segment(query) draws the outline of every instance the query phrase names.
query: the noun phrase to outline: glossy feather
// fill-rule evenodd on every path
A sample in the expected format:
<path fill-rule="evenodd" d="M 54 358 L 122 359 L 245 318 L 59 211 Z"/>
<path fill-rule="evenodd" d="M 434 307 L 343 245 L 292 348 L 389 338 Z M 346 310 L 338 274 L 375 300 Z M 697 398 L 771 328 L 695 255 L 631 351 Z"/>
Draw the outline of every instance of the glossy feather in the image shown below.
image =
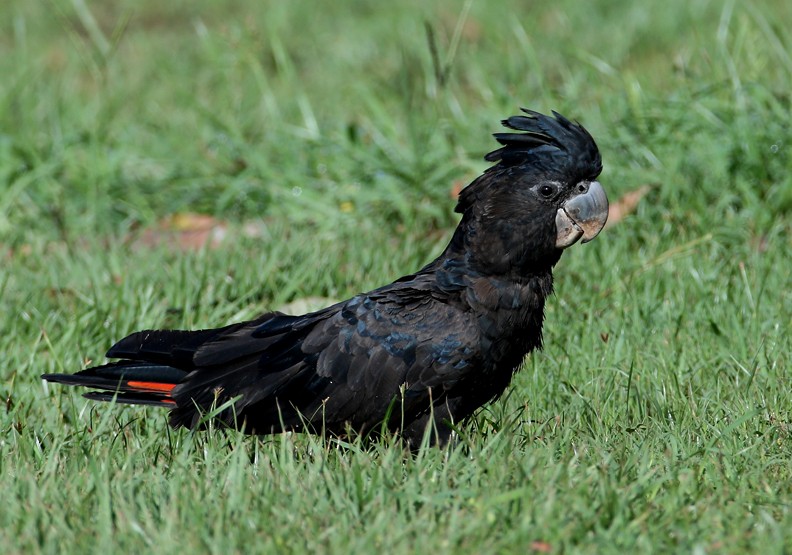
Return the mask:
<path fill-rule="evenodd" d="M 486 157 L 497 163 L 461 192 L 456 210 L 463 216 L 448 246 L 437 258 L 415 274 L 316 312 L 297 317 L 271 312 L 251 321 L 215 329 L 195 331 L 146 330 L 126 337 L 111 348 L 106 356 L 122 360 L 74 374 L 45 374 L 47 380 L 99 389 L 86 395 L 93 399 L 171 407 L 170 423 L 175 426 L 197 427 L 207 411 L 224 406 L 214 417 L 219 421 L 259 435 L 286 430 L 345 434 L 349 429 L 365 434 L 386 427 L 418 442 L 431 422 L 441 442 L 448 438 L 452 422 L 459 422 L 502 393 L 528 353 L 541 346 L 544 305 L 553 287 L 552 269 L 562 254 L 555 246 L 555 213 L 563 199 L 575 194 L 573 187 L 582 179 L 595 179 L 601 170 L 601 160 L 595 143 L 583 128 L 555 113 L 553 118 L 525 110 L 526 115 L 510 117 L 502 123 L 518 133 L 496 133 L 495 138 L 503 146 Z M 559 197 L 552 201 L 539 195 L 541 184 L 553 182 Z"/>

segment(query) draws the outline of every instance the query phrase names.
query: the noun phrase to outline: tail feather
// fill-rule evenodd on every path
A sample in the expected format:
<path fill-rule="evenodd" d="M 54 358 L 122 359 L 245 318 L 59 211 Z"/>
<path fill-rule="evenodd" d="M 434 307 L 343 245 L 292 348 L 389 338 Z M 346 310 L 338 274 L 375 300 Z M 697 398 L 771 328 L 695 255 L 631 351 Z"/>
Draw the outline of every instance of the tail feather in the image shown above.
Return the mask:
<path fill-rule="evenodd" d="M 41 377 L 50 382 L 94 389 L 83 395 L 88 399 L 129 404 L 152 405 L 174 409 L 172 420 L 177 425 L 193 426 L 198 420 L 196 412 L 210 407 L 226 384 L 220 380 L 230 373 L 229 383 L 237 390 L 259 372 L 260 359 L 269 348 L 279 351 L 293 343 L 299 345 L 303 332 L 292 328 L 300 321 L 303 328 L 314 322 L 273 312 L 247 322 L 242 322 L 219 328 L 192 331 L 174 330 L 146 330 L 134 333 L 120 340 L 109 349 L 106 356 L 119 361 L 81 371 L 74 374 L 46 374 Z M 197 385 L 185 383 L 203 374 Z M 284 356 L 279 356 L 280 365 L 285 364 Z M 284 353 L 292 353 L 293 349 L 286 349 Z M 328 317 L 329 312 L 319 317 Z"/>
<path fill-rule="evenodd" d="M 96 401 L 113 402 L 120 404 L 143 405 L 171 408 L 176 407 L 176 401 L 171 398 L 155 394 L 147 395 L 143 393 L 135 393 L 131 394 L 119 392 L 120 393 L 114 393 L 94 391 L 92 392 L 84 393 L 83 397 L 87 399 Z"/>
<path fill-rule="evenodd" d="M 98 390 L 85 394 L 86 398 L 103 401 L 114 401 L 129 404 L 141 404 L 172 407 L 176 404 L 171 392 L 186 376 L 188 372 L 169 366 L 148 362 L 123 360 L 118 362 L 92 368 L 73 374 L 43 374 L 42 379 L 52 382 L 92 388 Z"/>
<path fill-rule="evenodd" d="M 135 381 L 129 380 L 126 385 L 136 391 L 169 394 L 177 384 L 144 381 Z"/>
<path fill-rule="evenodd" d="M 181 367 L 193 367 L 192 358 L 198 347 L 227 329 L 240 325 L 236 324 L 225 328 L 192 331 L 170 330 L 146 330 L 134 333 L 117 342 L 105 355 L 109 358 L 121 358 Z"/>

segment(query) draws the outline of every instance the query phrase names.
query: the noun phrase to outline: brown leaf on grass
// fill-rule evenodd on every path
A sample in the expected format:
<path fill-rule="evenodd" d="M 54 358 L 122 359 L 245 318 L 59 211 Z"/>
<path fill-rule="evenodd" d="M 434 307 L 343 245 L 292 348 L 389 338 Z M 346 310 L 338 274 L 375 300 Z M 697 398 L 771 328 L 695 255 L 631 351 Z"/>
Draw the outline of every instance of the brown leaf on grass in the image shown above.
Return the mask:
<path fill-rule="evenodd" d="M 136 246 L 146 247 L 165 246 L 184 251 L 199 250 L 205 247 L 218 248 L 227 235 L 228 225 L 225 221 L 217 219 L 207 215 L 192 213 L 178 213 L 161 218 L 153 227 L 142 230 L 134 242 Z"/>
<path fill-rule="evenodd" d="M 533 551 L 541 553 L 553 553 L 553 548 L 549 543 L 542 541 L 532 541 L 529 548 Z"/>
<path fill-rule="evenodd" d="M 458 197 L 461 191 L 477 177 L 473 174 L 466 174 L 465 176 L 459 179 L 455 180 L 449 190 L 449 197 L 453 200 L 457 200 Z"/>
<path fill-rule="evenodd" d="M 463 180 L 456 180 L 452 185 L 449 191 L 449 195 L 451 199 L 456 200 L 460 193 L 467 183 Z"/>
<path fill-rule="evenodd" d="M 618 223 L 628 215 L 634 212 L 640 202 L 652 189 L 651 185 L 646 184 L 634 190 L 626 193 L 616 201 L 610 204 L 608 218 L 606 227 L 612 226 Z"/>

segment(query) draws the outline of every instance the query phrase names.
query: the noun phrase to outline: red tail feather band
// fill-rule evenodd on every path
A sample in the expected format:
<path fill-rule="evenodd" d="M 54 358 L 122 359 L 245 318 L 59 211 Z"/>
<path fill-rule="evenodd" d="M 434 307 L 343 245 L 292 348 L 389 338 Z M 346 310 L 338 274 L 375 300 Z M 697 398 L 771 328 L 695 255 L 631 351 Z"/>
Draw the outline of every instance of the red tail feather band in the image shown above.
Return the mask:
<path fill-rule="evenodd" d="M 153 392 L 169 394 L 172 391 L 176 384 L 172 384 L 140 381 L 128 381 L 127 385 L 132 388 L 147 392 Z"/>

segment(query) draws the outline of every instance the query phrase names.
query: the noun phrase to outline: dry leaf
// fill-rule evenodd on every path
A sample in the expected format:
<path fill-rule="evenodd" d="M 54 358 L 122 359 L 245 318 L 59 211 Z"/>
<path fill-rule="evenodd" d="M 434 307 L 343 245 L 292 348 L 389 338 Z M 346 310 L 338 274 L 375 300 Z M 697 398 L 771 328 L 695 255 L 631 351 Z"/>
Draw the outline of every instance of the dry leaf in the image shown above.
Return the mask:
<path fill-rule="evenodd" d="M 191 213 L 180 213 L 164 217 L 152 228 L 144 229 L 135 243 L 140 246 L 151 247 L 164 245 L 180 250 L 200 250 L 206 246 L 217 249 L 227 236 L 228 226 L 226 222 L 207 215 Z"/>
<path fill-rule="evenodd" d="M 543 541 L 533 541 L 530 545 L 530 549 L 537 552 L 542 553 L 551 553 L 553 550 L 552 546 L 548 543 Z"/>
<path fill-rule="evenodd" d="M 628 215 L 634 212 L 642 198 L 647 195 L 652 188 L 651 185 L 645 184 L 638 188 L 625 194 L 615 202 L 610 204 L 608 218 L 606 227 L 614 225 L 618 223 Z"/>
<path fill-rule="evenodd" d="M 449 195 L 451 199 L 456 200 L 458 197 L 461 191 L 469 182 L 467 179 L 461 179 L 454 181 L 449 191 Z"/>

